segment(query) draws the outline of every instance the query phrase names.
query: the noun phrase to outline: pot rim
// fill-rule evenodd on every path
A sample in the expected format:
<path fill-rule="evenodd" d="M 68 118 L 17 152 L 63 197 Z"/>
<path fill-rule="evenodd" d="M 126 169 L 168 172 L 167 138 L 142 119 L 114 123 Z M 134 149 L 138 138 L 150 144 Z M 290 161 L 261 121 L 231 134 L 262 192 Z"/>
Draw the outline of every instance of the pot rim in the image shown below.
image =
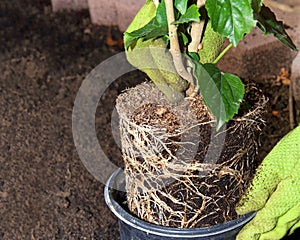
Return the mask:
<path fill-rule="evenodd" d="M 104 195 L 106 204 L 116 217 L 121 221 L 132 227 L 141 231 L 149 233 L 155 235 L 167 237 L 173 237 L 184 236 L 185 238 L 206 237 L 211 237 L 219 234 L 223 234 L 234 230 L 244 225 L 254 218 L 257 212 L 252 212 L 241 216 L 234 220 L 228 221 L 222 224 L 219 224 L 208 227 L 183 229 L 184 228 L 174 228 L 157 225 L 147 222 L 138 218 L 131 214 L 122 207 L 118 202 L 114 200 L 113 193 L 115 190 L 114 183 L 115 185 L 115 180 L 124 180 L 124 174 L 122 179 L 117 177 L 123 172 L 122 168 L 119 168 L 110 176 L 106 183 L 104 190 Z"/>

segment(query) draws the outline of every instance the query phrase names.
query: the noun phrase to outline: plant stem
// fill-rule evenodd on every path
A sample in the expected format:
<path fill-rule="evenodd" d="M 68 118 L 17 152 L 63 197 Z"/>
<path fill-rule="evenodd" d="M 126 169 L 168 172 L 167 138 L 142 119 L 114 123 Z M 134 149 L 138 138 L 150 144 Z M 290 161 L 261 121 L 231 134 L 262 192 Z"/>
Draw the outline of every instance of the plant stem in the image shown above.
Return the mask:
<path fill-rule="evenodd" d="M 159 2 L 159 0 L 153 0 L 154 3 L 157 9 Z"/>
<path fill-rule="evenodd" d="M 206 0 L 197 0 L 197 6 L 199 10 L 203 5 L 204 7 Z"/>
<path fill-rule="evenodd" d="M 194 52 L 198 53 L 198 52 L 201 47 L 201 39 L 203 34 L 205 22 L 206 21 L 202 20 L 199 22 L 193 22 L 191 25 L 191 41 L 188 46 L 188 51 L 190 52 Z M 197 86 L 194 86 L 194 84 L 190 84 L 190 86 L 186 93 L 190 96 L 195 96 L 193 95 L 197 94 L 198 90 Z M 199 9 L 203 6 L 205 5 L 205 0 L 197 0 L 197 8 Z"/>
<path fill-rule="evenodd" d="M 201 38 L 203 34 L 204 26 L 204 22 L 203 20 L 199 22 L 193 22 L 191 26 L 191 41 L 189 45 L 188 46 L 188 51 L 191 52 L 198 52 L 200 45 Z M 205 4 L 205 0 L 197 0 L 197 8 L 200 9 Z"/>
<path fill-rule="evenodd" d="M 231 42 L 218 56 L 214 61 L 213 64 L 215 64 L 228 52 L 233 45 Z"/>
<path fill-rule="evenodd" d="M 170 50 L 176 52 L 180 52 L 179 41 L 178 43 L 177 26 L 173 24 L 171 24 L 175 21 L 174 10 L 173 0 L 167 0 L 165 1 L 166 7 L 166 11 L 168 24 L 170 43 Z"/>
<path fill-rule="evenodd" d="M 177 30 L 177 26 L 173 24 L 172 24 L 175 20 L 174 11 L 174 7 L 173 0 L 165 0 L 168 25 L 169 30 L 170 48 L 170 53 L 172 54 L 174 65 L 178 74 L 184 79 L 190 83 L 191 84 L 193 84 L 193 79 L 191 75 L 187 71 L 184 66 L 180 49 L 178 38 Z"/>
<path fill-rule="evenodd" d="M 192 23 L 191 32 L 191 41 L 189 45 L 188 46 L 188 51 L 191 52 L 198 52 L 200 48 L 200 43 L 204 28 L 204 22 L 203 20 L 199 22 L 194 22 Z"/>

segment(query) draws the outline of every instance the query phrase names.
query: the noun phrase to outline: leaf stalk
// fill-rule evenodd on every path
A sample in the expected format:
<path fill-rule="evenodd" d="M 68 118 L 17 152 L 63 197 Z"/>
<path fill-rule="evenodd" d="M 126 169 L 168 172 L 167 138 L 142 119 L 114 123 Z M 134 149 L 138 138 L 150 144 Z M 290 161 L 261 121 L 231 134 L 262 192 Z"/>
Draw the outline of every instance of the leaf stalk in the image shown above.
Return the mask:
<path fill-rule="evenodd" d="M 233 45 L 231 42 L 218 56 L 213 62 L 213 64 L 217 64 L 220 59 L 230 50 Z"/>

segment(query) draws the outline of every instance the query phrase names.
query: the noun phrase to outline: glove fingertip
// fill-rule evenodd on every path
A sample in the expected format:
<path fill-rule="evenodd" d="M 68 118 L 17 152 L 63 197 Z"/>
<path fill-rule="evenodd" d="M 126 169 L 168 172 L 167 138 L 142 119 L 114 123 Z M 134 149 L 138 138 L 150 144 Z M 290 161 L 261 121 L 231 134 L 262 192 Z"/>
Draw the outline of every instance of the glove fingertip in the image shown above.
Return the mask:
<path fill-rule="evenodd" d="M 259 210 L 265 205 L 265 201 L 262 200 L 264 199 L 258 199 L 258 200 L 252 197 L 250 197 L 244 196 L 240 201 L 236 207 L 236 212 L 240 215 L 247 214 L 245 213 L 253 212 Z"/>
<path fill-rule="evenodd" d="M 243 215 L 248 213 L 251 212 L 255 211 L 256 210 L 251 207 L 253 206 L 241 205 L 243 206 L 238 206 L 236 207 L 236 211 L 238 215 Z"/>

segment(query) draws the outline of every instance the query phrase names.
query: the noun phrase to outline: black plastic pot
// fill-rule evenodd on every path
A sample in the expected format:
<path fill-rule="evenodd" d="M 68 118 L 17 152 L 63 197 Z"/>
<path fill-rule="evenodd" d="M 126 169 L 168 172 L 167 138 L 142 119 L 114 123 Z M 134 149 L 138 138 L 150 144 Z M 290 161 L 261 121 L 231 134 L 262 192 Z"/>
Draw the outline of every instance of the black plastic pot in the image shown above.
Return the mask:
<path fill-rule="evenodd" d="M 125 181 L 122 168 L 114 172 L 108 180 L 105 187 L 104 193 L 106 202 L 111 211 L 117 216 L 118 220 L 121 240 L 167 240 L 172 239 L 189 240 L 193 239 L 198 240 L 233 240 L 244 225 L 250 221 L 255 215 L 255 213 L 250 213 L 242 216 L 232 221 L 229 221 L 223 224 L 215 225 L 210 227 L 187 229 L 172 228 L 155 225 L 139 219 L 129 213 L 122 204 L 122 197 L 124 201 L 125 187 Z"/>

